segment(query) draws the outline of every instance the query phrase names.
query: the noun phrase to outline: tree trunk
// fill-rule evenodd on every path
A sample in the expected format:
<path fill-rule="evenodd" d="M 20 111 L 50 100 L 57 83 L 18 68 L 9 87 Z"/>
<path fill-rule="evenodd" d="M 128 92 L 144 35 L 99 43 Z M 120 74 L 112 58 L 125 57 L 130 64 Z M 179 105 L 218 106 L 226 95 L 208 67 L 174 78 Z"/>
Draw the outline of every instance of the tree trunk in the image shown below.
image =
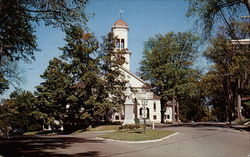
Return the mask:
<path fill-rule="evenodd" d="M 241 94 L 240 93 L 241 83 L 239 78 L 237 81 L 237 118 L 239 118 L 241 122 L 242 119 L 241 108 Z"/>
<path fill-rule="evenodd" d="M 164 123 L 164 117 L 166 110 L 166 105 L 167 101 L 163 98 L 161 98 L 161 123 Z"/>
<path fill-rule="evenodd" d="M 179 107 L 178 99 L 176 97 L 176 107 L 177 119 L 176 120 L 178 124 L 180 121 Z"/>
<path fill-rule="evenodd" d="M 231 107 L 232 97 L 230 87 L 230 82 L 228 78 L 227 77 L 226 84 L 226 88 L 227 102 L 227 111 L 229 123 L 231 124 L 232 120 L 232 111 Z"/>
<path fill-rule="evenodd" d="M 176 122 L 175 117 L 175 100 L 174 95 L 173 93 L 172 102 L 172 123 L 175 123 Z"/>

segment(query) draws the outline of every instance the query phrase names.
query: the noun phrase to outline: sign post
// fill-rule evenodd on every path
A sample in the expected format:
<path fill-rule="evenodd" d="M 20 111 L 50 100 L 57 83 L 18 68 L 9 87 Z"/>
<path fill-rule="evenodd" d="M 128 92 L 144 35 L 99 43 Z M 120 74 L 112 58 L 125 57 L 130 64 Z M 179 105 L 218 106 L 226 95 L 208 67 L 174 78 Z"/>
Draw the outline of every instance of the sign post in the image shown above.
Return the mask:
<path fill-rule="evenodd" d="M 147 102 L 148 101 L 144 100 L 142 102 L 143 107 L 142 110 L 142 117 L 144 121 L 143 133 L 145 134 L 146 126 L 146 121 L 148 113 L 148 111 L 146 107 L 147 106 Z"/>

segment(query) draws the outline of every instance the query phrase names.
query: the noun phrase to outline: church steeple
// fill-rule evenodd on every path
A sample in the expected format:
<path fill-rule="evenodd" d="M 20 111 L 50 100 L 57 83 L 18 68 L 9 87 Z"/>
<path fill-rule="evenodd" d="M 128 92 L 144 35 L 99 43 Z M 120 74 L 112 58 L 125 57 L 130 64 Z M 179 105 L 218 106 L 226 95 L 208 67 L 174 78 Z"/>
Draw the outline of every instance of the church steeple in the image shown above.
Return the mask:
<path fill-rule="evenodd" d="M 116 49 L 128 49 L 128 34 L 129 28 L 126 22 L 120 19 L 118 20 L 113 24 L 112 29 L 111 29 L 114 34 L 114 36 L 116 36 L 118 40 L 117 41 L 116 45 Z M 131 53 L 129 51 L 125 54 L 124 58 L 125 57 L 127 63 L 126 63 L 122 66 L 127 69 L 129 72 L 130 70 L 130 57 Z"/>

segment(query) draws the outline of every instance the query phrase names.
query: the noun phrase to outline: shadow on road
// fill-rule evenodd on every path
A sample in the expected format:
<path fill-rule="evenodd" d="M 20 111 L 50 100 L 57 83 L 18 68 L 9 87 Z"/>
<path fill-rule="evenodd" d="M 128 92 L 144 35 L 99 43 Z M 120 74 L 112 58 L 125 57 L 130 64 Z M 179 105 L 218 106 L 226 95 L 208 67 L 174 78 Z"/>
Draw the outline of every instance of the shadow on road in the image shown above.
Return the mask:
<path fill-rule="evenodd" d="M 10 139 L 4 138 L 0 138 L 0 156 L 8 157 L 25 156 L 23 157 L 30 156 L 37 156 L 35 157 L 44 156 L 63 157 L 74 156 L 72 157 L 85 156 L 96 157 L 100 156 L 99 152 L 97 151 L 91 151 L 82 153 L 72 154 L 56 154 L 53 152 L 48 152 L 51 150 L 53 151 L 53 150 L 61 148 L 68 148 L 73 143 L 101 143 L 104 141 L 100 140 L 93 140 L 87 139 L 80 137 L 61 137 L 39 136 L 21 136 L 19 137 L 11 137 Z M 49 151 L 43 151 L 45 150 L 49 150 Z"/>
<path fill-rule="evenodd" d="M 227 128 L 231 128 L 237 130 L 241 130 L 250 131 L 250 127 L 239 125 L 232 125 L 225 123 L 217 123 L 201 122 L 198 122 L 194 123 L 186 123 L 172 124 L 168 124 L 156 126 L 159 128 L 172 127 L 214 127 Z"/>

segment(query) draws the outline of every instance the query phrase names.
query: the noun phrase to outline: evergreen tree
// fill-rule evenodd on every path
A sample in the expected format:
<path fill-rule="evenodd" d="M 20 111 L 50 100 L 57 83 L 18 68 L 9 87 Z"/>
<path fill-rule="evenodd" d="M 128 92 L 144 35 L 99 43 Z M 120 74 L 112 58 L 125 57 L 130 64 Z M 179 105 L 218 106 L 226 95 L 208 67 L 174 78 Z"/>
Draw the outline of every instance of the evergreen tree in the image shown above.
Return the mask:
<path fill-rule="evenodd" d="M 49 62 L 49 65 L 45 71 L 41 76 L 45 81 L 40 84 L 40 86 L 37 86 L 37 91 L 36 93 L 39 104 L 39 110 L 47 115 L 46 118 L 46 123 L 50 125 L 53 125 L 55 120 L 64 120 L 66 115 L 66 106 L 68 102 L 69 93 L 72 85 L 72 79 L 70 78 L 69 65 L 61 60 L 56 58 L 55 58 Z"/>
<path fill-rule="evenodd" d="M 97 51 L 99 47 L 99 45 L 96 39 L 92 34 L 86 33 L 78 26 L 73 26 L 66 31 L 66 36 L 65 40 L 67 43 L 64 47 L 60 48 L 63 52 L 61 59 L 55 59 L 51 61 L 49 66 L 42 76 L 46 80 L 38 88 L 38 95 L 41 102 L 41 107 L 50 119 L 52 125 L 54 120 L 61 120 L 66 129 L 75 129 L 86 126 L 88 124 L 92 124 L 95 116 L 99 114 L 99 109 L 101 101 L 100 97 L 102 92 L 103 87 L 99 68 L 98 70 L 99 62 L 99 58 L 95 55 L 98 55 Z"/>
<path fill-rule="evenodd" d="M 89 33 L 85 33 L 80 27 L 74 26 L 72 28 L 66 31 L 66 37 L 65 41 L 67 42 L 66 46 L 60 48 L 63 52 L 61 58 L 67 61 L 70 65 L 69 70 L 70 68 L 70 76 L 73 82 L 72 87 L 76 86 L 72 92 L 69 98 L 71 101 L 70 106 L 68 110 L 71 118 L 77 117 L 78 121 L 86 121 L 91 124 L 92 124 L 95 116 L 99 114 L 98 112 L 100 104 L 100 100 L 99 96 L 102 91 L 102 81 L 100 77 L 100 71 L 98 68 L 99 62 L 98 53 L 99 44 L 94 35 Z M 76 87 L 79 83 L 82 84 L 81 88 Z"/>
<path fill-rule="evenodd" d="M 101 67 L 103 86 L 104 84 L 103 95 L 104 100 L 103 102 L 104 108 L 103 108 L 105 112 L 107 115 L 111 114 L 115 112 L 120 112 L 123 106 L 121 105 L 124 103 L 125 97 L 124 93 L 126 81 L 124 80 L 125 78 L 124 74 L 122 72 L 121 67 L 125 62 L 124 54 L 129 50 L 123 49 L 115 49 L 117 39 L 112 32 L 110 32 L 103 38 L 103 42 L 101 46 Z"/>

